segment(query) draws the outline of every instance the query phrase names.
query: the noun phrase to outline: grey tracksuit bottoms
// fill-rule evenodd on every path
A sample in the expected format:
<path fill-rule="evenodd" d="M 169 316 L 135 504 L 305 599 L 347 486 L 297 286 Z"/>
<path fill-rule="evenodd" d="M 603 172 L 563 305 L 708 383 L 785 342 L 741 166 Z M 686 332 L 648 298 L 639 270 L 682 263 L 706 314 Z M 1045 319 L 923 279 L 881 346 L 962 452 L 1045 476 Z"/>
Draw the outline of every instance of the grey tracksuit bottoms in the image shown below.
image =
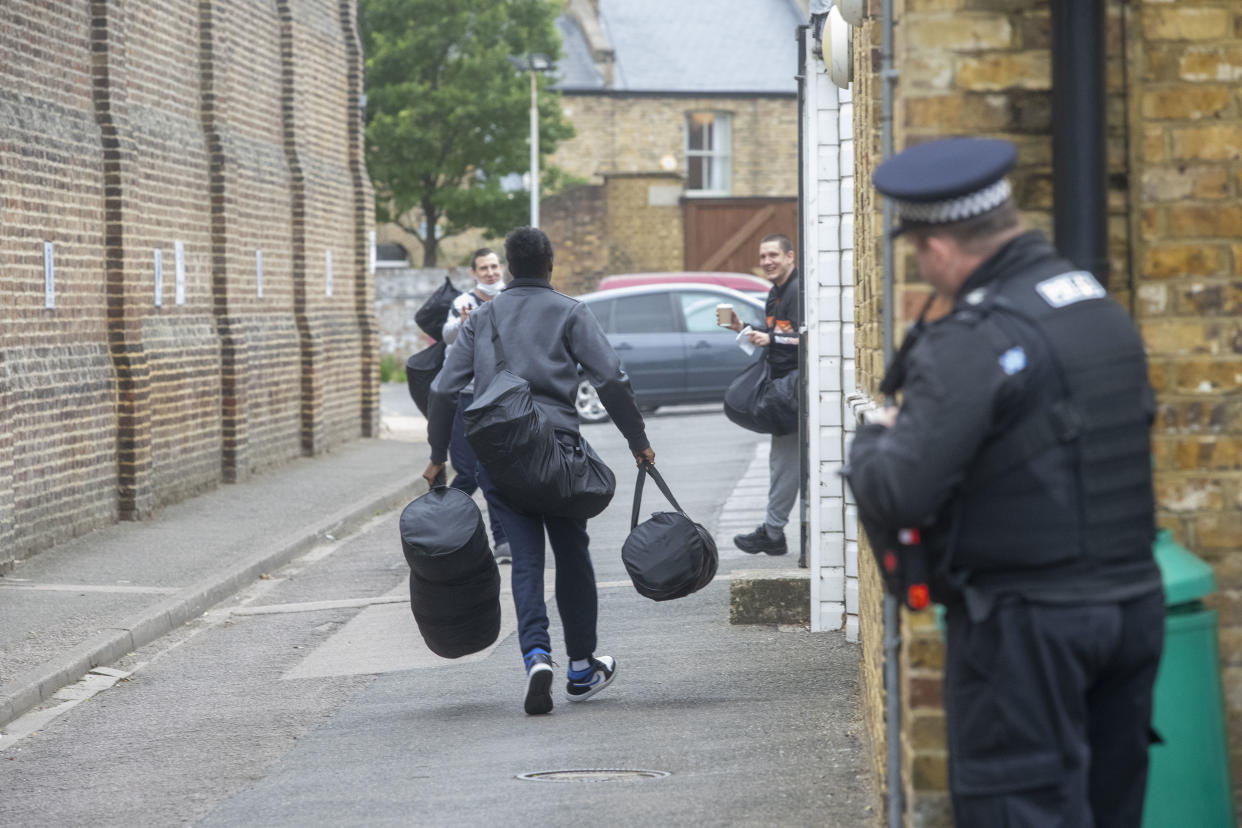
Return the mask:
<path fill-rule="evenodd" d="M 769 498 L 765 522 L 770 534 L 780 534 L 786 525 L 800 488 L 800 444 L 799 435 L 797 431 L 790 434 L 771 437 Z"/>

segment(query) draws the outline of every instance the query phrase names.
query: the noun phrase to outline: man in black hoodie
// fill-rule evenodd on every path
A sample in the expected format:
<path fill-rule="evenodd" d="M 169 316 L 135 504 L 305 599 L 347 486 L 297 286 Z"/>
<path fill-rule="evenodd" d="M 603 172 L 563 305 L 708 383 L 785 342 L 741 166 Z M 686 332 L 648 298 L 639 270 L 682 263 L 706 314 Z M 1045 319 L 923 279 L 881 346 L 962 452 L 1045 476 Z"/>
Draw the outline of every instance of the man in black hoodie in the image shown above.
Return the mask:
<path fill-rule="evenodd" d="M 798 369 L 799 333 L 802 321 L 799 282 L 793 243 L 786 235 L 770 234 L 761 241 L 759 251 L 760 265 L 772 285 L 766 303 L 766 325 L 748 332 L 752 344 L 765 348 L 772 379 L 778 379 Z M 738 549 L 750 554 L 785 555 L 788 549 L 784 530 L 799 490 L 801 468 L 799 435 L 796 430 L 790 434 L 772 436 L 769 463 L 770 476 L 768 506 L 764 522 L 754 532 L 736 535 L 733 540 Z M 741 331 L 743 327 L 735 315 L 731 329 Z"/>
<path fill-rule="evenodd" d="M 580 365 L 639 463 L 654 462 L 655 455 L 645 435 L 645 424 L 620 361 L 592 312 L 583 304 L 552 289 L 553 249 L 546 235 L 536 228 L 520 227 L 505 239 L 505 253 L 513 280 L 502 293 L 469 315 L 431 388 L 428 422 L 431 461 L 424 474 L 430 485 L 443 471 L 450 439 L 455 395 L 473 379 L 481 393 L 498 373 L 490 339 L 494 327 L 499 332 L 509 370 L 528 381 L 536 404 L 565 440 L 579 440 L 575 401 Z M 567 694 L 570 701 L 584 701 L 609 684 L 616 674 L 616 661 L 608 656 L 595 657 L 598 602 L 585 520 L 524 512 L 511 508 L 500 493 L 495 509 L 511 546 L 513 595 L 518 618 L 519 641 L 527 672 L 524 708 L 528 714 L 546 714 L 553 708 L 551 648 L 544 592 L 545 529 L 556 560 L 556 594 L 569 661 Z"/>

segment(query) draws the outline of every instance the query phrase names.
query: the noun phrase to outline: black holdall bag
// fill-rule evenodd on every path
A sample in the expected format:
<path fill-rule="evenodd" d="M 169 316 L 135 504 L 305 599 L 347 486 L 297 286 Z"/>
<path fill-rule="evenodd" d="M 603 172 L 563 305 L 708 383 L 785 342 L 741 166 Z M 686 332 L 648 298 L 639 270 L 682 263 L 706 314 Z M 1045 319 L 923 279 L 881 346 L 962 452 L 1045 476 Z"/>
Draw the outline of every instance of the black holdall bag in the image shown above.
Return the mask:
<path fill-rule="evenodd" d="M 491 336 L 498 372 L 486 388 L 477 393 L 473 403 L 463 412 L 466 428 L 466 438 L 491 481 L 507 502 L 519 511 L 582 519 L 594 518 L 607 507 L 615 492 L 615 475 L 580 434 L 555 429 L 536 405 L 528 382 L 507 369 L 503 348 L 499 337 L 497 307 L 493 299 L 491 318 Z"/>
<path fill-rule="evenodd" d="M 442 341 L 437 341 L 426 348 L 414 354 L 407 360 L 406 367 L 407 386 L 411 397 L 417 408 L 424 417 L 428 415 L 430 387 L 442 367 L 445 360 L 447 345 Z"/>
<path fill-rule="evenodd" d="M 444 325 L 451 310 L 453 301 L 462 292 L 455 288 L 446 274 L 444 284 L 437 288 L 415 313 L 415 322 L 426 334 L 434 340 L 441 340 Z"/>
<path fill-rule="evenodd" d="M 623 544 L 622 560 L 637 591 L 652 600 L 663 601 L 684 597 L 703 588 L 712 581 L 718 569 L 718 552 L 711 534 L 700 524 L 693 522 L 680 507 L 662 478 L 653 465 L 644 462 L 639 469 L 632 512 L 631 531 Z M 638 523 L 644 479 L 648 474 L 652 477 L 676 512 L 655 512 L 646 522 Z"/>
<path fill-rule="evenodd" d="M 772 379 L 770 366 L 767 359 L 759 359 L 743 370 L 729 385 L 724 398 L 724 412 L 729 420 L 744 428 L 758 433 L 771 434 L 778 436 L 794 432 L 798 426 L 798 389 L 799 371 L 795 370 L 779 378 Z"/>
<path fill-rule="evenodd" d="M 438 486 L 406 505 L 399 522 L 403 553 L 411 569 L 410 580 L 411 608 L 420 632 L 429 649 L 441 657 L 456 658 L 485 649 L 498 639 L 500 626 L 500 574 L 489 545 L 481 513 L 472 498 L 459 490 Z"/>

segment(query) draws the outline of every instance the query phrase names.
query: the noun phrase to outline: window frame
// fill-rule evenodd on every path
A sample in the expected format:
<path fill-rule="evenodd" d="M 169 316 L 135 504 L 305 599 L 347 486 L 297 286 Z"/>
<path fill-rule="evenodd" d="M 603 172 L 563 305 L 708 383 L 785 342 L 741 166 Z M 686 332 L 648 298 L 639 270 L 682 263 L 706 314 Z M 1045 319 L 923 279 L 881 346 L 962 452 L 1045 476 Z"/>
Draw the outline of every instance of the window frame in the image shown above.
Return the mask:
<path fill-rule="evenodd" d="M 717 110 L 692 110 L 686 112 L 683 124 L 683 148 L 687 180 L 686 189 L 687 194 L 726 196 L 732 195 L 732 112 Z M 712 177 L 709 170 L 718 163 L 722 172 L 723 186 L 697 189 L 690 186 L 691 157 L 705 159 L 708 163 L 705 179 L 710 184 Z M 712 115 L 712 127 L 713 147 L 706 149 L 691 149 L 692 119 L 701 115 Z M 725 144 L 723 150 L 716 145 L 718 141 Z"/>

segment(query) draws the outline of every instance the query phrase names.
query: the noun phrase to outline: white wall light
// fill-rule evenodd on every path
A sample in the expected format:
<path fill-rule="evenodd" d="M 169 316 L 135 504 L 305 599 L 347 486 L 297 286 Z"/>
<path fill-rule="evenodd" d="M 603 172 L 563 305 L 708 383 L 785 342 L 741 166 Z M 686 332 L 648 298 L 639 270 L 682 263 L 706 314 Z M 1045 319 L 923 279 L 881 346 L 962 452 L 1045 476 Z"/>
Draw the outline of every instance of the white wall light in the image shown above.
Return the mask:
<path fill-rule="evenodd" d="M 822 43 L 824 64 L 832 82 L 840 88 L 847 88 L 852 80 L 853 70 L 853 31 L 843 18 L 838 7 L 834 6 L 829 13 Z"/>
<path fill-rule="evenodd" d="M 866 17 L 866 0 L 838 0 L 834 6 L 840 10 L 841 15 L 846 22 L 852 26 L 860 26 Z"/>

